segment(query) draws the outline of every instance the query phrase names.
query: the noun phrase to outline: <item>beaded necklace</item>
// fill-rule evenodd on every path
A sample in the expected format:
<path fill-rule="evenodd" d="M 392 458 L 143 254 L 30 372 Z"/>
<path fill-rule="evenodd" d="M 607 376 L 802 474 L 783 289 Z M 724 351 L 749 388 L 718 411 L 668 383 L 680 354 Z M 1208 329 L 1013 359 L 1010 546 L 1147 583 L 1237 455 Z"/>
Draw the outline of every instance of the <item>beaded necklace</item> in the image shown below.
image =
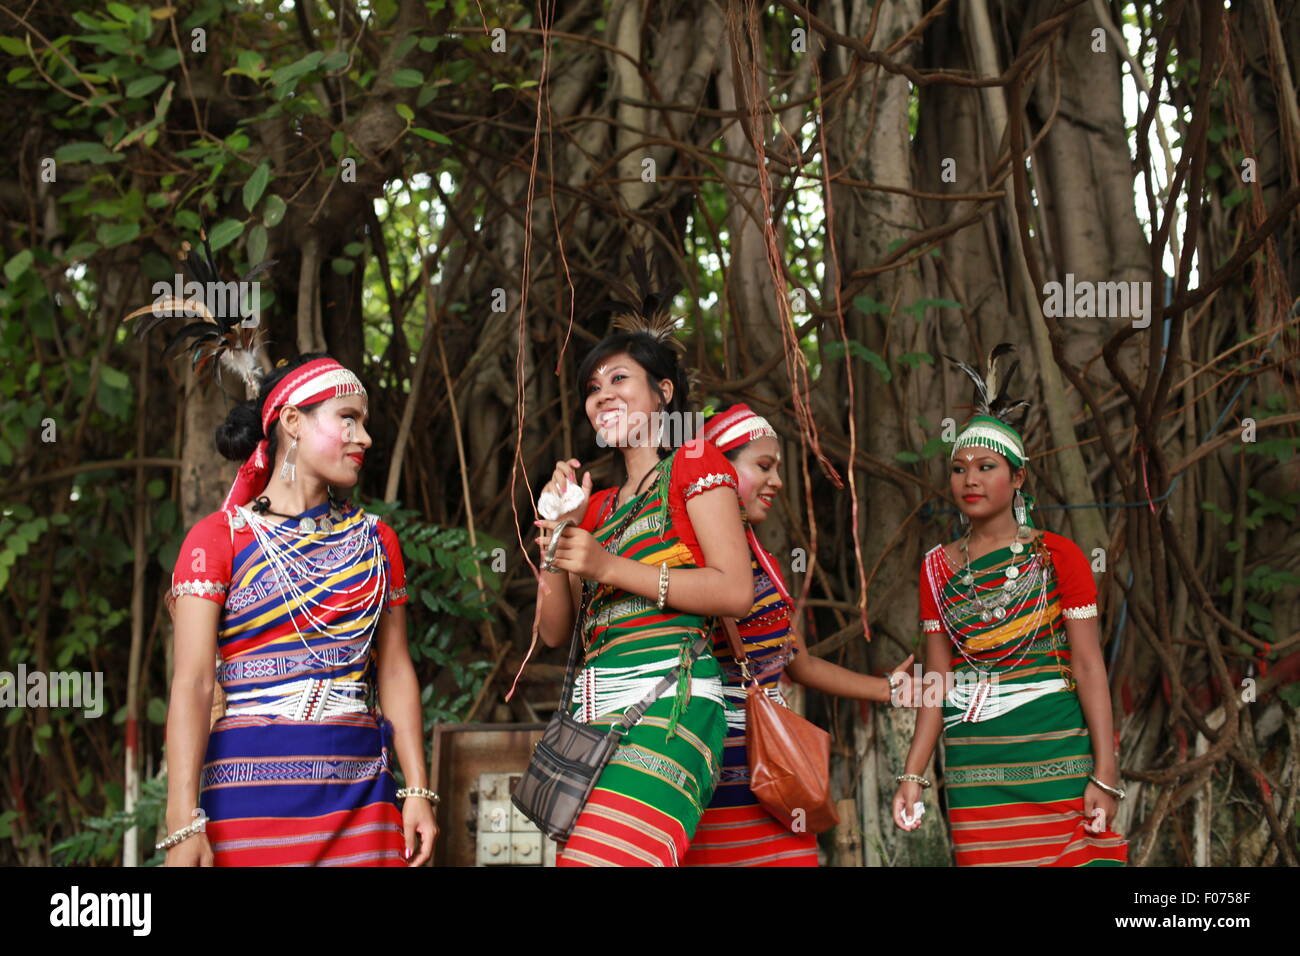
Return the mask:
<path fill-rule="evenodd" d="M 959 583 L 971 588 L 970 596 L 946 602 L 942 594 L 946 579 L 942 581 L 932 560 L 925 563 L 928 582 L 935 596 L 941 620 L 953 644 L 984 684 L 995 668 L 1025 647 L 1026 652 L 1040 626 L 1047 604 L 1046 570 L 1049 563 L 1040 540 L 1031 543 L 1031 559 L 1022 567 L 1014 562 L 1005 569 L 1003 586 L 982 587 L 975 579 L 975 572 L 971 569 L 968 548 L 963 540 L 963 550 L 966 554 L 964 565 L 955 567 L 943 548 L 938 548 L 949 570 L 960 573 Z M 1021 639 L 1007 644 L 1005 654 L 977 659 L 967 652 L 965 642 L 987 627 L 971 626 L 965 622 L 977 617 L 986 626 L 995 620 L 999 623 L 1009 615 L 1019 618 L 1025 611 L 1033 615 Z M 1025 551 L 1020 535 L 1010 548 L 1016 557 Z M 986 594 L 995 593 L 993 601 L 980 596 L 981 587 Z M 1012 666 L 1022 663 L 1025 657 L 1021 656 Z"/>
<path fill-rule="evenodd" d="M 234 523 L 241 519 L 246 523 L 280 586 L 280 593 L 291 625 L 310 655 L 325 666 L 342 666 L 354 663 L 368 655 L 373 639 L 379 608 L 387 592 L 387 567 L 379 539 L 368 517 L 358 521 L 347 531 L 302 530 L 291 524 L 274 524 L 245 506 L 236 506 Z M 370 563 L 364 577 L 352 587 L 335 587 L 327 583 L 328 578 L 339 574 L 339 566 L 328 566 L 300 550 L 303 545 L 339 537 L 336 547 L 348 545 L 357 536 L 364 537 L 359 546 L 370 545 Z M 298 627 L 291 597 L 296 599 L 297 609 L 311 625 L 311 630 L 336 641 L 352 640 L 366 634 L 358 653 L 341 662 L 330 661 L 317 655 Z M 329 595 L 341 595 L 346 603 L 332 604 L 325 598 L 318 602 L 321 610 L 345 613 L 359 611 L 359 625 L 339 628 L 315 614 L 308 596 L 322 591 Z M 295 581 L 308 581 L 310 586 L 306 590 Z M 282 545 L 278 539 L 287 539 L 290 544 Z"/>

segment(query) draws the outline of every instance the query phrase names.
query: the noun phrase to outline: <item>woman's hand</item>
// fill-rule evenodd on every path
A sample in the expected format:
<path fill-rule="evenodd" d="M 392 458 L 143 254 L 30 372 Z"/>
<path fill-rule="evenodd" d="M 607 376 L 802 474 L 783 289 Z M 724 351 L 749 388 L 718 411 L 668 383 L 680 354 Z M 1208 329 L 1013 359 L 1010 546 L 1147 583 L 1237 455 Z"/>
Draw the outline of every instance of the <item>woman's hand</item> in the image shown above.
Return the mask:
<path fill-rule="evenodd" d="M 409 861 L 407 865 L 412 867 L 419 866 L 429 860 L 438 831 L 430 801 L 424 798 L 412 796 L 404 798 L 402 811 L 406 857 Z M 411 858 L 416 848 L 416 834 L 420 836 L 418 854 Z"/>
<path fill-rule="evenodd" d="M 1117 801 L 1115 797 L 1107 793 L 1095 784 L 1090 781 L 1087 785 L 1084 792 L 1084 816 L 1088 821 L 1084 826 L 1090 833 L 1101 833 L 1108 829 L 1117 810 Z M 1099 820 L 1096 812 L 1099 808 L 1103 812 Z"/>
<path fill-rule="evenodd" d="M 905 660 L 892 671 L 889 679 L 891 686 L 889 701 L 896 706 L 914 708 L 921 706 L 921 682 L 915 679 L 911 671 L 915 658 L 915 654 L 910 654 Z"/>
<path fill-rule="evenodd" d="M 189 837 L 167 850 L 164 865 L 168 867 L 212 867 L 214 863 L 214 855 L 207 837 L 205 833 L 199 832 Z"/>
<path fill-rule="evenodd" d="M 903 816 L 904 810 L 911 817 L 914 805 L 921 800 L 922 787 L 914 781 L 905 781 L 900 784 L 893 800 L 893 818 L 896 825 L 904 831 L 911 831 L 919 828 L 922 820 L 919 816 L 909 822 L 904 820 Z"/>
<path fill-rule="evenodd" d="M 558 538 L 551 567 L 573 573 L 581 577 L 598 581 L 605 581 L 612 556 L 593 535 L 581 528 L 571 524 L 563 529 Z M 549 521 L 540 519 L 535 523 L 545 531 L 539 535 L 539 543 L 544 552 L 549 542 L 549 532 L 560 524 L 561 520 Z"/>
<path fill-rule="evenodd" d="M 576 469 L 581 466 L 577 459 L 570 459 L 566 461 L 557 461 L 551 480 L 542 489 L 543 493 L 549 491 L 558 496 L 562 496 L 567 489 L 570 483 L 577 483 Z M 556 521 L 569 519 L 577 523 L 581 521 L 585 512 L 586 505 L 585 501 L 583 505 L 567 513 L 559 515 Z M 589 500 L 591 492 L 591 477 L 589 472 L 583 475 L 581 487 Z"/>

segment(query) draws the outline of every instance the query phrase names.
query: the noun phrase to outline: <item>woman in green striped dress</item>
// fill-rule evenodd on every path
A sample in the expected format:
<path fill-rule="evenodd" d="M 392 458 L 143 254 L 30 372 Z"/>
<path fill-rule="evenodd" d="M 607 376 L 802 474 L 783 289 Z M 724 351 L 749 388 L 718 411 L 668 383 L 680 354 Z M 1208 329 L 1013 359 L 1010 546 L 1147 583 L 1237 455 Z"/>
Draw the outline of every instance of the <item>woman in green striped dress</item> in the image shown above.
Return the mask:
<path fill-rule="evenodd" d="M 1032 499 L 1022 493 L 1026 457 L 1021 436 L 1004 420 L 1010 411 L 1025 404 L 1008 402 L 998 384 L 995 361 L 1013 348 L 999 345 L 990 356 L 987 378 L 956 362 L 977 383 L 979 413 L 959 433 L 951 454 L 950 490 L 969 530 L 963 538 L 926 554 L 920 577 L 921 619 L 927 639 L 927 682 L 942 676 L 945 689 L 943 704 L 922 708 L 893 806 L 895 822 L 905 831 L 918 828 L 921 788 L 930 786 L 923 774 L 941 733 L 944 741 L 943 779 L 957 865 L 1081 866 L 1123 864 L 1127 858 L 1127 842 L 1108 828 L 1122 796 L 1113 738 L 1110 695 L 1100 647 L 1095 585 L 1089 564 L 1078 545 L 1063 536 L 1031 527 Z"/>
<path fill-rule="evenodd" d="M 743 617 L 752 602 L 752 579 L 740 515 L 735 470 L 714 446 L 698 438 L 673 449 L 663 442 L 672 416 L 686 415 L 687 380 L 670 348 L 672 323 L 667 314 L 650 308 L 615 323 L 630 330 L 607 337 L 583 360 L 578 379 L 586 394 L 585 411 L 600 444 L 619 449 L 628 478 L 621 486 L 605 489 L 554 521 L 541 521 L 540 547 L 547 547 L 549 532 L 566 518 L 578 523 L 562 530 L 551 565 L 558 585 L 542 589 L 539 631 L 544 643 L 555 647 L 569 641 L 584 579 L 591 591 L 582 626 L 585 654 L 572 701 L 562 701 L 576 719 L 606 727 L 649 692 L 664 675 L 678 669 L 676 688 L 654 702 L 627 734 L 602 773 L 556 862 L 562 866 L 680 865 L 700 817 L 716 786 L 726 729 L 722 680 L 708 641 L 718 616 Z M 545 491 L 562 495 L 578 479 L 578 460 L 559 462 Z M 581 488 L 590 494 L 590 472 L 581 477 Z M 699 644 L 704 654 L 693 659 L 692 646 Z"/>

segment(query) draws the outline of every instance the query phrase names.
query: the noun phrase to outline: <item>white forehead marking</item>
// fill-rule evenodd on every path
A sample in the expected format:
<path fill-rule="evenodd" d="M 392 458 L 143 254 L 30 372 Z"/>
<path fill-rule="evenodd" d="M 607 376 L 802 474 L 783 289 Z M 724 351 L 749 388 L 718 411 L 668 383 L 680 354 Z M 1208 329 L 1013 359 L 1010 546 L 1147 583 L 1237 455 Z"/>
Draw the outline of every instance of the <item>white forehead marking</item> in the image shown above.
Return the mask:
<path fill-rule="evenodd" d="M 603 365 L 598 367 L 596 371 L 596 375 L 603 375 L 609 365 Z"/>
<path fill-rule="evenodd" d="M 963 456 L 965 460 L 969 462 L 974 460 L 976 456 L 972 453 L 968 453 Z"/>

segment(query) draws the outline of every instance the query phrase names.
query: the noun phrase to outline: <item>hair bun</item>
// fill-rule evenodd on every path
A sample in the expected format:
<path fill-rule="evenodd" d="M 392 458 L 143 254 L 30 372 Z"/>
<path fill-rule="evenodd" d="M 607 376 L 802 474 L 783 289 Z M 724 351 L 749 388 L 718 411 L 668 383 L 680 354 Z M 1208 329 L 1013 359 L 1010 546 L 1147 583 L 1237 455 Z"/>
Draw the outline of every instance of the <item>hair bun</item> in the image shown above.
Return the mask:
<path fill-rule="evenodd" d="M 232 407 L 225 421 L 217 427 L 215 434 L 216 446 L 221 455 L 230 460 L 242 462 L 250 456 L 264 436 L 259 413 L 257 400 L 248 400 Z"/>

